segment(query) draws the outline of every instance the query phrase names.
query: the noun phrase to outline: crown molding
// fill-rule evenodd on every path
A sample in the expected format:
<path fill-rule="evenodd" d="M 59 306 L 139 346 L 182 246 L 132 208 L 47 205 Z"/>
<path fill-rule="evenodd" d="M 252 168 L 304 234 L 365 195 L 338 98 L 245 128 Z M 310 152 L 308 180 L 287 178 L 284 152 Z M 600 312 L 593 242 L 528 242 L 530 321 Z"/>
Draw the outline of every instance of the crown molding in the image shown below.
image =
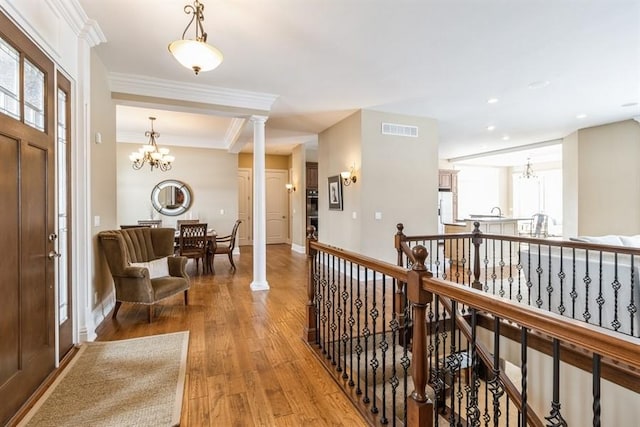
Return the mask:
<path fill-rule="evenodd" d="M 255 111 L 269 112 L 278 95 L 223 88 L 197 84 L 161 79 L 145 76 L 111 72 L 109 78 L 111 91 L 158 98 L 164 98 L 244 109 Z"/>
<path fill-rule="evenodd" d="M 227 129 L 224 140 L 229 152 L 234 153 L 238 153 L 242 148 L 245 144 L 239 141 L 239 138 L 247 120 L 243 118 L 233 118 L 231 123 Z"/>
<path fill-rule="evenodd" d="M 78 37 L 87 41 L 90 48 L 106 42 L 107 40 L 97 21 L 90 19 L 82 7 L 77 0 L 70 0 L 66 1 L 58 0 L 47 0 L 47 2 L 53 10 L 60 14 L 60 15 Z"/>

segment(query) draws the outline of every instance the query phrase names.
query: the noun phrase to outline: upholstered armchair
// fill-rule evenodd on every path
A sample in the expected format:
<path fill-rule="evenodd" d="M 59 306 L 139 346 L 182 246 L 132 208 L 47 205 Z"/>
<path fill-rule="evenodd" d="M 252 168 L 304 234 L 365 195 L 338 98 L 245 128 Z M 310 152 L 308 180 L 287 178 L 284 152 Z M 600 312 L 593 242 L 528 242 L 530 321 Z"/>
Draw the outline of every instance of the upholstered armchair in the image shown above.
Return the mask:
<path fill-rule="evenodd" d="M 149 322 L 153 321 L 153 305 L 157 302 L 183 291 L 185 304 L 188 305 L 188 290 L 190 286 L 189 278 L 185 270 L 187 257 L 174 256 L 174 246 L 175 232 L 173 228 L 153 228 L 144 227 L 99 232 L 98 236 L 114 281 L 116 302 L 112 317 L 115 319 L 122 302 L 135 303 L 149 305 Z"/>

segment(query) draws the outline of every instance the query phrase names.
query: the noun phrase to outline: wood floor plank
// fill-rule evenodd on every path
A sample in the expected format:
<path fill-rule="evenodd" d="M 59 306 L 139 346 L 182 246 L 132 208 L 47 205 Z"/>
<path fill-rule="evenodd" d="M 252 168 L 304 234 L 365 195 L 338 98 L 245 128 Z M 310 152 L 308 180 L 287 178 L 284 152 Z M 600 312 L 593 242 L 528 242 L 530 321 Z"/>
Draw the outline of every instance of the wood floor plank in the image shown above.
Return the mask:
<path fill-rule="evenodd" d="M 306 256 L 292 252 L 287 245 L 269 245 L 267 251 L 267 276 L 271 289 L 267 291 L 252 292 L 249 287 L 252 280 L 252 247 L 242 247 L 240 257 L 236 257 L 237 272 L 233 273 L 223 259 L 216 260 L 216 275 L 195 274 L 195 265 L 190 262 L 187 268 L 192 277 L 189 306 L 185 307 L 182 295 L 168 298 L 156 307 L 154 323 L 148 324 L 146 306 L 123 304 L 117 319 L 112 320 L 109 313 L 97 331 L 99 340 L 114 340 L 186 330 L 191 331 L 181 426 L 205 426 L 360 426 L 366 423 L 319 363 L 302 339 L 306 298 Z"/>

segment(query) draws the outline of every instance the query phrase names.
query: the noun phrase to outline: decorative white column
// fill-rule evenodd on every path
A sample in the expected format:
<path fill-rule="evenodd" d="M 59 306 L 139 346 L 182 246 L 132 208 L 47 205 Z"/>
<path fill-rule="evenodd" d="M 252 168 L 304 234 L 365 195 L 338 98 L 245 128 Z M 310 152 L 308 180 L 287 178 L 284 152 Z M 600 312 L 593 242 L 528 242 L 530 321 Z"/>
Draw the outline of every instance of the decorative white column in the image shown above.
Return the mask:
<path fill-rule="evenodd" d="M 252 291 L 268 290 L 269 286 L 266 277 L 266 198 L 265 194 L 266 190 L 265 182 L 266 178 L 265 169 L 265 123 L 268 117 L 262 116 L 252 116 L 251 119 L 254 129 L 253 175 L 253 268 L 253 280 L 250 286 Z"/>

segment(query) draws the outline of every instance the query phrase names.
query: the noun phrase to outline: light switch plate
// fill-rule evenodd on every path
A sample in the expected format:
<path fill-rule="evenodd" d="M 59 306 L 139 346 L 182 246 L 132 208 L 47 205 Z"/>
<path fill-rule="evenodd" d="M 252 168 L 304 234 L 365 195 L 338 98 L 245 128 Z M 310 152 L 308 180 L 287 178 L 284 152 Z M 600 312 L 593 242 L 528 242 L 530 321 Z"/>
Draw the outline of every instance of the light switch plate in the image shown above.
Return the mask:
<path fill-rule="evenodd" d="M 374 216 L 376 220 L 381 220 L 382 218 L 382 212 L 375 212 L 375 215 Z"/>

